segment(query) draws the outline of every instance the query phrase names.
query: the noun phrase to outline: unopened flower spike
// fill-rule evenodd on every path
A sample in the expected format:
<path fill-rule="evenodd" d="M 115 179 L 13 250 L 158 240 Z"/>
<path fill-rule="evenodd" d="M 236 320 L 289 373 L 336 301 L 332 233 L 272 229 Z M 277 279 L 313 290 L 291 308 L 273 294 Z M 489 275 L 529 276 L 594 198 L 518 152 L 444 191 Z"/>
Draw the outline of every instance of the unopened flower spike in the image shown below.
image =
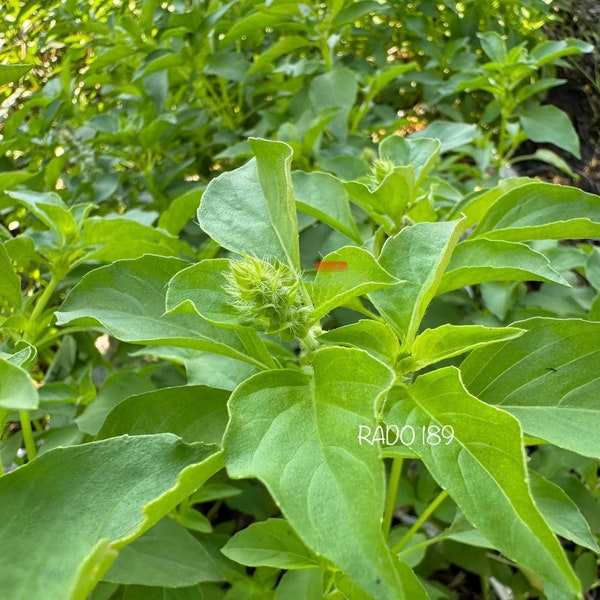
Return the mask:
<path fill-rule="evenodd" d="M 247 324 L 269 334 L 278 334 L 285 342 L 294 338 L 304 339 L 309 331 L 309 316 L 312 309 L 312 305 L 302 282 L 301 274 L 296 272 L 288 266 L 278 260 L 270 262 L 245 254 L 243 260 L 231 261 L 230 269 L 225 275 L 227 283 L 224 289 L 232 298 L 232 306 L 244 319 Z"/>

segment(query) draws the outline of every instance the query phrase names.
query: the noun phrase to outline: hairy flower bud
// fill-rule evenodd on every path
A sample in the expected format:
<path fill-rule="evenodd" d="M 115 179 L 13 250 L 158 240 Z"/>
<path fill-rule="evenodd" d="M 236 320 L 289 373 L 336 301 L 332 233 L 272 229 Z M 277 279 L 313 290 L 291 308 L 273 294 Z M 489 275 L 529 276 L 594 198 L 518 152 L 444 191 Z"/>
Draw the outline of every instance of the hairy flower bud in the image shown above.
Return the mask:
<path fill-rule="evenodd" d="M 232 297 L 232 304 L 236 311 L 245 318 L 246 323 L 268 334 L 277 334 L 284 340 L 290 340 L 295 337 L 302 339 L 306 337 L 309 327 L 308 321 L 312 306 L 302 282 L 301 276 L 286 265 L 278 261 L 271 263 L 245 254 L 243 260 L 231 262 L 230 271 L 224 275 L 228 284 L 223 288 Z"/>
<path fill-rule="evenodd" d="M 370 179 L 373 185 L 378 186 L 389 174 L 393 172 L 395 164 L 389 159 L 379 158 L 372 163 L 371 170 Z"/>

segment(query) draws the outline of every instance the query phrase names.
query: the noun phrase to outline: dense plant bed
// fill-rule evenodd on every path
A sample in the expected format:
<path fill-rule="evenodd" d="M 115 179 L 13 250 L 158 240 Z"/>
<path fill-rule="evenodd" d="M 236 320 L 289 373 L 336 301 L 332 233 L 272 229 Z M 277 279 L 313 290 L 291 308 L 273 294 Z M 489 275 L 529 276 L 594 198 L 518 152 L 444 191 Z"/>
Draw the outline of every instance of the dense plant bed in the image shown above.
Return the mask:
<path fill-rule="evenodd" d="M 600 325 L 600 197 L 575 187 L 512 175 L 520 163 L 542 160 L 571 175 L 570 158 L 580 156 L 580 139 L 566 113 L 546 102 L 546 92 L 561 85 L 554 70 L 592 47 L 579 39 L 545 40 L 540 28 L 554 13 L 544 2 L 422 2 L 403 5 L 365 1 L 303 5 L 289 2 L 139 4 L 66 2 L 43 8 L 8 2 L 0 67 L 0 91 L 4 94 L 0 170 L 0 596 L 26 600 L 368 599 L 383 600 L 530 598 L 553 600 L 593 598 L 599 589 Z M 24 39 L 18 56 L 7 42 Z"/>

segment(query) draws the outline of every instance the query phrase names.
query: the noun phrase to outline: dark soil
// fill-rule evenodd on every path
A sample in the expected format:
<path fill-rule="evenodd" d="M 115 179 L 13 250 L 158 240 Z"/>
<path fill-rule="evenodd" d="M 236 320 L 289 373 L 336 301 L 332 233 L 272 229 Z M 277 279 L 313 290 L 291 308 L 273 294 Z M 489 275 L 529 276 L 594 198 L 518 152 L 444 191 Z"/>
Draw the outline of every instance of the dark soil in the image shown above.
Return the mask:
<path fill-rule="evenodd" d="M 570 67 L 557 69 L 556 76 L 568 80 L 565 84 L 552 90 L 547 97 L 547 102 L 553 104 L 567 113 L 573 122 L 581 143 L 581 159 L 577 158 L 552 146 L 548 146 L 563 158 L 569 165 L 578 178 L 574 180 L 552 167 L 540 162 L 523 162 L 519 167 L 520 174 L 537 177 L 550 181 L 567 185 L 574 185 L 588 192 L 600 195 L 600 2 L 596 0 L 565 0 L 556 3 L 559 21 L 546 25 L 546 33 L 550 38 L 561 39 L 572 37 L 588 42 L 594 46 L 593 53 L 567 58 Z M 530 154 L 539 145 L 527 144 L 522 147 L 523 154 Z"/>

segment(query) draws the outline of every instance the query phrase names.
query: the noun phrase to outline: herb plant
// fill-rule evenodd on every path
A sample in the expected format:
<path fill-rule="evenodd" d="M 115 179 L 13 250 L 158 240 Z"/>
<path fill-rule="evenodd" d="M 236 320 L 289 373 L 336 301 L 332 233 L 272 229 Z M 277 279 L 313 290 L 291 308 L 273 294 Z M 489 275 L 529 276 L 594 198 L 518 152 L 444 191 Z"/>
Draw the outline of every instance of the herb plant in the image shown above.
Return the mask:
<path fill-rule="evenodd" d="M 395 49 L 411 59 L 391 66 L 376 44 L 400 41 L 403 25 L 377 31 L 373 22 L 393 24 L 405 8 L 363 1 L 307 6 L 284 2 L 161 6 L 145 1 L 136 21 L 124 7 L 93 9 L 118 27 L 80 23 L 83 6 L 69 2 L 60 7 L 65 29 L 84 27 L 89 56 L 68 37 L 59 80 L 50 78 L 42 93 L 23 94 L 47 65 L 0 65 L 0 87 L 13 82 L 0 171 L 0 467 L 0 589 L 7 598 L 58 600 L 236 599 L 421 600 L 462 596 L 575 599 L 598 590 L 598 513 L 600 302 L 600 197 L 573 188 L 522 177 L 499 178 L 528 132 L 527 118 L 554 110 L 539 104 L 542 92 L 558 82 L 540 69 L 586 47 L 572 40 L 551 46 L 524 37 L 521 45 L 496 33 L 481 33 L 481 24 L 499 21 L 486 3 L 468 20 L 453 3 L 414 2 L 414 31 Z M 435 77 L 449 85 L 431 106 L 452 121 L 436 120 L 421 131 L 393 133 L 411 123 L 388 98 L 414 76 L 414 94 L 428 94 Z M 427 30 L 428 12 L 446 19 L 436 35 L 455 39 L 473 70 L 461 69 L 454 57 L 437 56 Z M 546 4 L 509 1 L 499 9 L 516 36 L 524 9 L 533 21 Z M 40 44 L 59 25 L 39 14 Z M 478 69 L 512 85 L 487 88 Z M 574 151 L 577 142 L 567 136 L 545 140 Z M 488 124 L 475 124 L 464 110 L 469 102 Z M 15 22 L 28 23 L 26 14 L 9 2 Z M 458 95 L 476 87 L 490 97 Z M 78 100 L 69 103 L 70 89 L 80 89 Z"/>

